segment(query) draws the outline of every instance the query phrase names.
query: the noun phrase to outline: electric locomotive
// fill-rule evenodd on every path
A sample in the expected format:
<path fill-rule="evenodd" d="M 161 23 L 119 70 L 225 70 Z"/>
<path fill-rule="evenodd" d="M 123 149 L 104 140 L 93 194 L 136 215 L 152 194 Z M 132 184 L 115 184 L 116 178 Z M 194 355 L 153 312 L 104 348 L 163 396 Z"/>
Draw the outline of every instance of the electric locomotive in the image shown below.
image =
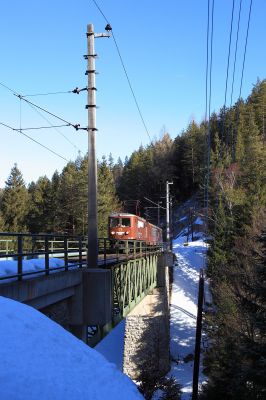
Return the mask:
<path fill-rule="evenodd" d="M 109 216 L 109 239 L 114 240 L 136 240 L 145 242 L 148 245 L 152 245 L 162 243 L 162 229 L 150 223 L 143 218 L 133 214 L 125 213 L 114 213 Z"/>

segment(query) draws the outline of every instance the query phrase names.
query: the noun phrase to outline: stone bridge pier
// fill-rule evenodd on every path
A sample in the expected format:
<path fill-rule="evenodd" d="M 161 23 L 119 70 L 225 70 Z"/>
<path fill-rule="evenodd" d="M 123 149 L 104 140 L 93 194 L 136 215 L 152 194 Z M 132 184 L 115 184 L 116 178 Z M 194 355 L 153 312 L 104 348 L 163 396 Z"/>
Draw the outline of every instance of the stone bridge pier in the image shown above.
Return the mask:
<path fill-rule="evenodd" d="M 126 317 L 124 349 L 123 372 L 133 379 L 138 379 L 142 370 L 158 373 L 159 377 L 164 375 L 170 370 L 170 329 L 169 292 L 170 288 L 169 279 L 169 271 L 173 264 L 173 255 L 170 253 L 165 253 L 159 256 L 157 274 L 157 287 L 142 300 Z"/>

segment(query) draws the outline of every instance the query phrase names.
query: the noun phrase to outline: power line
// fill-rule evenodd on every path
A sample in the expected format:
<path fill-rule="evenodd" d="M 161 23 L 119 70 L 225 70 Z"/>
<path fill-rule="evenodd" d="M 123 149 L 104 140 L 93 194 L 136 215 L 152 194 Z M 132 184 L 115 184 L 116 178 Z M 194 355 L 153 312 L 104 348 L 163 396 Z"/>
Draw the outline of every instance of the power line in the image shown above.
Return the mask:
<path fill-rule="evenodd" d="M 55 128 L 66 127 L 70 126 L 69 124 L 66 124 L 62 125 L 54 125 L 46 126 L 34 127 L 20 128 L 17 130 L 21 131 L 30 130 L 35 130 L 46 129 Z"/>
<path fill-rule="evenodd" d="M 22 97 L 23 96 L 14 93 L 16 97 L 17 97 L 29 104 L 35 107 L 52 116 L 59 120 L 68 124 L 77 130 L 79 129 L 80 125 L 78 124 L 74 124 L 51 112 L 46 109 L 43 108 Z"/>
<path fill-rule="evenodd" d="M 51 92 L 43 93 L 29 94 L 25 95 L 21 95 L 22 98 L 26 97 L 43 96 L 51 95 L 64 94 L 73 93 L 78 94 L 82 91 L 88 90 L 88 88 L 87 87 L 79 89 L 78 87 L 77 87 L 72 90 L 64 91 Z"/>
<path fill-rule="evenodd" d="M 9 87 L 1 82 L 0 81 L 0 85 L 8 90 L 14 94 L 18 96 L 19 96 L 19 94 Z"/>
<path fill-rule="evenodd" d="M 66 126 L 72 126 L 69 123 L 65 125 L 57 126 L 52 125 L 52 124 L 40 111 L 36 109 L 30 104 L 28 105 L 45 120 L 49 125 L 50 123 L 50 127 L 55 129 L 55 131 L 61 135 L 61 136 L 65 138 L 65 140 L 69 142 L 77 151 L 82 153 L 83 154 L 84 154 L 77 146 L 60 131 L 56 128 Z"/>
<path fill-rule="evenodd" d="M 227 95 L 228 80 L 229 70 L 230 59 L 231 51 L 231 47 L 232 31 L 234 16 L 234 12 L 235 0 L 233 0 L 232 8 L 231 19 L 230 29 L 229 42 L 228 54 L 227 61 L 226 81 L 225 90 L 224 107 L 224 108 L 226 107 Z"/>
<path fill-rule="evenodd" d="M 24 98 L 25 97 L 21 95 L 6 85 L 1 82 L 0 83 L 1 87 L 2 86 L 11 92 L 17 97 L 20 99 L 20 131 L 22 130 L 33 129 L 42 129 L 53 128 L 80 153 L 84 154 L 76 145 L 61 132 L 57 129 L 58 127 L 69 126 L 74 127 L 76 131 L 77 130 L 81 129 L 79 123 L 75 125 L 48 111 Z M 21 129 L 21 100 L 23 100 L 41 116 L 50 126 L 51 127 L 43 127 L 29 128 Z M 64 125 L 57 126 L 52 124 L 38 109 L 39 109 L 51 115 L 65 123 Z M 79 89 L 77 86 L 76 88 L 71 91 L 71 92 L 79 94 L 80 91 L 87 90 L 87 88 L 85 88 Z"/>
<path fill-rule="evenodd" d="M 238 19 L 237 28 L 236 40 L 235 47 L 234 62 L 233 69 L 233 73 L 231 89 L 230 102 L 230 109 L 232 106 L 232 101 L 234 89 L 235 74 L 238 46 L 239 32 L 241 15 L 242 7 L 242 0 L 240 0 L 239 3 Z M 232 160 L 235 161 L 235 142 L 234 144 L 235 138 L 235 128 L 233 127 L 232 126 L 233 123 L 231 123 L 231 133 L 232 135 L 231 146 Z M 239 108 L 238 106 L 238 112 L 237 119 L 238 121 L 239 112 Z"/>
<path fill-rule="evenodd" d="M 224 137 L 225 121 L 225 115 L 227 96 L 228 79 L 229 71 L 230 60 L 231 50 L 231 46 L 232 32 L 234 16 L 234 12 L 235 0 L 233 0 L 232 6 L 231 19 L 230 29 L 229 42 L 228 52 L 227 63 L 226 79 L 225 90 L 224 103 L 223 112 L 222 131 L 222 144 L 223 142 Z"/>
<path fill-rule="evenodd" d="M 109 22 L 105 15 L 95 0 L 92 0 L 95 5 L 109 26 L 112 31 L 112 37 L 114 41 L 117 52 L 123 69 L 129 86 L 131 92 L 136 106 L 143 125 L 147 135 L 149 138 L 150 142 L 152 142 L 151 137 L 150 135 L 142 113 L 135 94 L 126 69 L 121 53 L 112 28 L 111 27 Z"/>
<path fill-rule="evenodd" d="M 211 22 L 211 30 L 210 57 L 209 78 L 209 85 L 208 112 L 208 116 L 207 143 L 208 143 L 207 150 L 207 172 L 206 193 L 206 210 L 207 216 L 208 218 L 209 197 L 209 191 L 210 169 L 210 145 L 211 147 L 210 138 L 210 115 L 212 91 L 212 69 L 213 47 L 213 37 L 214 7 L 215 0 L 212 0 Z"/>
<path fill-rule="evenodd" d="M 253 0 L 250 0 L 249 14 L 248 18 L 248 22 L 247 26 L 245 43 L 244 54 L 242 66 L 241 78 L 239 94 L 238 100 L 237 113 L 237 125 L 239 124 L 240 112 L 240 101 L 241 97 L 243 80 L 245 64 L 246 57 L 247 45 L 249 33 L 250 21 L 252 8 Z M 233 133 L 232 143 L 232 147 L 233 159 L 235 162 L 235 155 L 236 157 L 235 150 L 236 152 L 235 145 L 235 136 Z M 240 23 L 240 19 L 241 7 L 242 0 L 241 0 L 239 12 L 239 19 L 238 23 Z M 239 30 L 239 25 L 238 28 Z"/>
<path fill-rule="evenodd" d="M 207 22 L 206 43 L 206 58 L 205 79 L 205 123 L 207 123 L 207 119 L 208 101 L 208 84 L 209 64 L 209 35 L 210 15 L 210 0 L 208 0 L 207 17 Z M 206 205 L 207 197 L 207 183 L 208 163 L 208 130 L 207 128 L 206 135 L 206 154 L 205 158 L 206 168 L 206 174 L 204 180 L 205 180 L 204 189 L 204 205 Z"/>
<path fill-rule="evenodd" d="M 240 22 L 242 6 L 242 0 L 240 0 L 239 6 L 238 21 L 237 29 L 236 42 L 235 47 L 234 62 L 233 71 L 232 84 L 231 89 L 230 104 L 230 108 L 232 105 L 232 100 L 234 88 L 235 70 L 236 65 L 236 61 L 238 48 L 238 42 L 239 32 Z"/>
<path fill-rule="evenodd" d="M 54 95 L 61 94 L 65 94 L 72 93 L 72 90 L 68 91 L 63 91 L 53 92 L 43 93 L 29 94 L 23 95 L 20 97 L 28 97 L 41 96 Z"/>
<path fill-rule="evenodd" d="M 66 120 L 51 112 L 26 99 L 15 91 L 6 85 L 1 82 L 0 81 L 0 85 L 4 87 L 15 95 L 15 96 L 29 104 L 30 104 L 35 107 L 52 116 L 71 126 L 77 130 L 81 129 L 80 126 L 80 124 L 74 124 Z"/>
<path fill-rule="evenodd" d="M 250 21 L 252 6 L 253 0 L 250 0 L 250 4 L 249 13 L 247 29 L 246 35 L 245 46 L 243 62 L 242 66 L 241 81 L 240 86 L 239 99 L 241 98 L 242 86 L 245 63 L 246 56 L 247 44 L 249 32 Z"/>
<path fill-rule="evenodd" d="M 107 23 L 109 23 L 109 22 L 103 12 L 98 5 L 95 0 L 92 0 L 99 11 Z"/>
<path fill-rule="evenodd" d="M 39 142 L 26 134 L 19 129 L 14 128 L 2 122 L 0 122 L 0 126 L 1 125 L 13 131 L 15 131 L 21 133 L 21 134 L 37 144 L 44 148 L 48 151 L 59 157 L 67 162 L 70 162 L 67 159 L 51 149 Z"/>
<path fill-rule="evenodd" d="M 206 45 L 206 60 L 205 79 L 205 121 L 207 121 L 207 117 L 208 99 L 208 80 L 209 62 L 209 23 L 210 1 L 208 0 L 207 22 L 207 26 Z"/>

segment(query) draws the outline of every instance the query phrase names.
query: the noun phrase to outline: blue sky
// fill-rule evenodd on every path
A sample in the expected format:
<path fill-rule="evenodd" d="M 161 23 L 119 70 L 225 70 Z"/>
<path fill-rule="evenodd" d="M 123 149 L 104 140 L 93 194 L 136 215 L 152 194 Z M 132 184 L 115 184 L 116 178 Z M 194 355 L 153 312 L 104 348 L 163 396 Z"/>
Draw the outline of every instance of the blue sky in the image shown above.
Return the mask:
<path fill-rule="evenodd" d="M 112 25 L 124 62 L 151 137 L 159 138 L 164 130 L 168 131 L 172 138 L 176 137 L 188 124 L 192 118 L 201 121 L 205 111 L 206 22 L 207 18 L 207 0 L 98 0 L 99 5 Z M 96 32 L 104 31 L 105 21 L 91 0 L 62 1 L 10 0 L 0 4 L 0 50 L 1 54 L 0 81 L 22 94 L 29 94 L 72 90 L 75 86 L 83 87 L 87 84 L 85 75 L 86 63 L 82 56 L 86 53 L 86 25 L 93 22 Z M 112 39 L 96 39 L 97 65 L 97 103 L 99 107 L 97 111 L 97 157 L 112 152 L 115 159 L 119 156 L 123 159 L 142 144 L 147 145 L 149 140 L 139 116 Z M 0 166 L 0 187 L 2 187 L 16 161 L 27 183 L 45 174 L 50 177 L 57 168 L 60 172 L 67 163 L 19 134 L 0 126 L 1 151 Z M 226 72 L 232 0 L 216 0 L 214 19 L 213 82 L 212 110 L 218 110 L 224 103 Z M 250 29 L 242 94 L 245 99 L 258 77 L 265 78 L 266 62 L 265 44 L 266 30 L 266 0 L 253 0 Z M 68 160 L 75 160 L 78 147 L 84 154 L 87 149 L 87 136 L 85 131 L 76 131 L 70 128 L 61 128 L 60 132 L 77 147 L 72 145 L 54 129 L 25 132 L 60 154 Z M 28 98 L 33 102 L 74 123 L 87 124 L 86 91 L 79 95 L 65 94 Z M 48 125 L 46 121 L 30 107 L 0 86 L 0 121 L 15 127 L 27 127 Z M 250 0 L 243 0 L 235 83 L 234 102 L 238 97 L 249 6 Z M 235 23 L 232 39 L 232 53 L 234 49 L 236 28 Z M 235 22 L 237 18 L 239 0 L 235 0 Z M 232 62 L 229 72 L 229 88 L 231 87 Z M 53 125 L 61 122 L 46 116 Z"/>

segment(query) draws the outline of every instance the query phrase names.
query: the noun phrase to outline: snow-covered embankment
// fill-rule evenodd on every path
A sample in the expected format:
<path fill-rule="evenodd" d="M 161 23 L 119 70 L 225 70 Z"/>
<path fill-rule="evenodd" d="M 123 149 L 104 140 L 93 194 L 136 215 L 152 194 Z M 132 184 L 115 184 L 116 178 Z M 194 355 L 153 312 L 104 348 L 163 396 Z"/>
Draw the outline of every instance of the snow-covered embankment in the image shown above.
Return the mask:
<path fill-rule="evenodd" d="M 191 235 L 188 240 L 184 231 L 173 243 L 173 250 L 177 260 L 174 265 L 172 290 L 170 312 L 170 326 L 171 342 L 170 347 L 171 351 L 172 363 L 170 375 L 173 375 L 182 386 L 182 400 L 189 400 L 192 392 L 193 364 L 193 357 L 195 342 L 198 293 L 199 272 L 201 268 L 205 267 L 206 244 L 204 242 L 204 236 L 200 233 L 197 234 L 197 240 L 191 242 Z M 200 374 L 200 381 L 204 380 L 201 372 Z"/>

